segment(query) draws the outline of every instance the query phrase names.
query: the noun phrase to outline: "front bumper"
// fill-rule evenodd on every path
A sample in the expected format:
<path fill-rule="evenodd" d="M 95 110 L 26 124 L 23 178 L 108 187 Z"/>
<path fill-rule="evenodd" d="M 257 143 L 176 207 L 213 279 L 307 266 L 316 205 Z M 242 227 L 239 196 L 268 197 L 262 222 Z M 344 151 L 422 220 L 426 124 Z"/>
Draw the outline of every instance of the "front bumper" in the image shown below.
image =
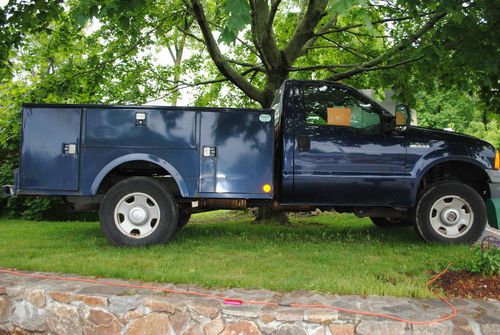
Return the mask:
<path fill-rule="evenodd" d="M 490 199 L 486 203 L 487 214 L 488 218 L 488 222 L 491 227 L 498 229 L 500 229 L 500 170 L 486 170 L 489 177 Z"/>

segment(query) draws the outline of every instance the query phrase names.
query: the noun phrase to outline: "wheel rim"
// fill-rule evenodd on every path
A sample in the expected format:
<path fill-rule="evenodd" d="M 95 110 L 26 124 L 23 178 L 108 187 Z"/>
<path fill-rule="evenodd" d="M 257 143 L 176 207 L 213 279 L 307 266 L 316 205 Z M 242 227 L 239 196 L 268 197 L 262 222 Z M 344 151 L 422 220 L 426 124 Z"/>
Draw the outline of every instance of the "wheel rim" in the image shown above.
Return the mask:
<path fill-rule="evenodd" d="M 472 226 L 474 219 L 474 215 L 471 205 L 464 199 L 455 195 L 450 195 L 441 198 L 434 202 L 431 208 L 430 215 L 430 222 L 434 231 L 440 235 L 447 238 L 457 238 L 466 234 Z"/>
<path fill-rule="evenodd" d="M 160 217 L 160 210 L 156 200 L 147 194 L 135 192 L 128 194 L 118 201 L 114 213 L 114 222 L 118 229 L 125 235 L 129 237 L 138 239 L 147 237 L 155 231 L 159 225 Z"/>

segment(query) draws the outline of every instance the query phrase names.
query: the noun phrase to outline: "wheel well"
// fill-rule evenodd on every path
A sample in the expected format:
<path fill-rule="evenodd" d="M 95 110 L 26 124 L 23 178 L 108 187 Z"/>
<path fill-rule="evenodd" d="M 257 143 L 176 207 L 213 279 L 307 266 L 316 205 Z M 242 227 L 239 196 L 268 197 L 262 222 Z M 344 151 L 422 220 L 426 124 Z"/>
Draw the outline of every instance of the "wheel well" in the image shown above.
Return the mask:
<path fill-rule="evenodd" d="M 451 161 L 438 164 L 427 171 L 420 181 L 418 192 L 419 194 L 424 190 L 437 183 L 448 180 L 458 180 L 474 188 L 484 199 L 488 199 L 489 197 L 488 177 L 484 170 L 477 166 L 471 163 L 459 161 Z"/>
<path fill-rule="evenodd" d="M 176 197 L 181 195 L 178 185 L 170 173 L 160 165 L 146 161 L 130 161 L 119 165 L 113 169 L 105 176 L 100 185 L 98 190 L 98 194 L 104 194 L 114 185 L 124 179 L 135 176 L 146 176 L 153 177 L 165 184 L 170 193 Z"/>

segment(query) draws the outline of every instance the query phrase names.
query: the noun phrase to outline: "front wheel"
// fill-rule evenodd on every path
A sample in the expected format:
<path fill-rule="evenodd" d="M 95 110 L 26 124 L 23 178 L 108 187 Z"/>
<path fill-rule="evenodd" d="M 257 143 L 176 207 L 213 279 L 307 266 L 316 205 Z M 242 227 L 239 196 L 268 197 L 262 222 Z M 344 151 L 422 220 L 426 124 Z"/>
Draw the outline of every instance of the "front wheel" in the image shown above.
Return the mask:
<path fill-rule="evenodd" d="M 484 231 L 487 221 L 485 205 L 483 200 L 479 194 L 471 187 L 465 184 L 458 182 L 443 182 L 428 189 L 421 197 L 417 205 L 415 227 L 418 234 L 426 241 L 430 243 L 436 242 L 449 243 L 472 243 L 478 240 Z"/>
<path fill-rule="evenodd" d="M 175 201 L 164 185 L 152 178 L 142 177 L 133 177 L 124 180 L 113 186 L 105 195 L 99 211 L 100 224 L 105 235 L 115 246 L 143 246 L 167 242 L 177 228 L 178 210 Z"/>

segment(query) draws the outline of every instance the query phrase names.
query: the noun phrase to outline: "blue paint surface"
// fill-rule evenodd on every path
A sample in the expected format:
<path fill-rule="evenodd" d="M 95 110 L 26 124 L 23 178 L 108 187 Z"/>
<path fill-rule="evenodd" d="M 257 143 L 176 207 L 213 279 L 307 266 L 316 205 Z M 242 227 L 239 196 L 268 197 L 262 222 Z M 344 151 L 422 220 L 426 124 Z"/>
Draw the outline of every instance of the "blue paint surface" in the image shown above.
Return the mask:
<path fill-rule="evenodd" d="M 490 144 L 475 138 L 448 132 L 412 127 L 403 132 L 385 131 L 384 127 L 394 121 L 392 115 L 375 102 L 346 86 L 329 82 L 289 80 L 284 83 L 270 109 L 242 109 L 185 107 L 74 105 L 24 105 L 23 110 L 23 125 L 20 167 L 16 185 L 19 194 L 67 195 L 94 196 L 105 177 L 116 167 L 128 162 L 149 162 L 161 167 L 171 175 L 178 185 L 181 195 L 186 198 L 219 198 L 276 199 L 283 203 L 320 205 L 410 207 L 415 203 L 418 186 L 422 177 L 433 165 L 449 160 L 469 162 L 483 169 L 493 169 L 495 150 Z M 369 133 L 348 127 L 315 125 L 307 124 L 303 96 L 304 85 L 336 85 L 373 107 L 380 116 L 381 130 Z M 76 144 L 76 155 L 64 153 L 64 144 Z M 137 113 L 145 113 L 146 119 L 142 125 L 136 122 Z M 270 184 L 273 190 L 266 194 L 262 189 L 264 184 Z M 204 150 L 213 149 L 213 155 L 204 156 Z"/>
<path fill-rule="evenodd" d="M 264 184 L 273 184 L 274 140 L 274 115 L 271 110 L 244 110 L 172 107 L 146 107 L 70 105 L 26 105 L 23 110 L 23 141 L 22 145 L 19 190 L 20 194 L 67 195 L 91 196 L 96 194 L 102 181 L 111 170 L 127 162 L 150 162 L 162 167 L 176 180 L 182 196 L 189 198 L 231 198 L 231 194 L 240 198 L 251 198 L 266 199 L 272 198 L 273 193 L 266 193 L 261 189 Z M 65 155 L 61 147 L 66 143 L 77 143 L 78 149 L 76 155 Z M 203 154 L 203 147 L 216 147 L 216 156 L 206 158 Z M 145 125 L 136 125 L 136 113 L 146 113 Z"/>

